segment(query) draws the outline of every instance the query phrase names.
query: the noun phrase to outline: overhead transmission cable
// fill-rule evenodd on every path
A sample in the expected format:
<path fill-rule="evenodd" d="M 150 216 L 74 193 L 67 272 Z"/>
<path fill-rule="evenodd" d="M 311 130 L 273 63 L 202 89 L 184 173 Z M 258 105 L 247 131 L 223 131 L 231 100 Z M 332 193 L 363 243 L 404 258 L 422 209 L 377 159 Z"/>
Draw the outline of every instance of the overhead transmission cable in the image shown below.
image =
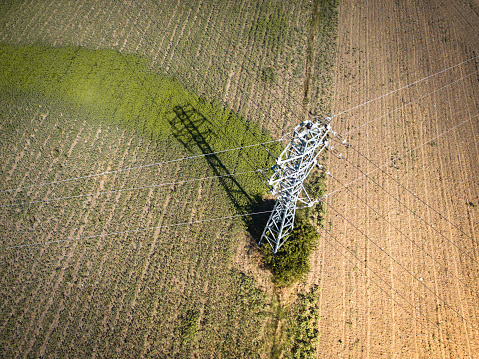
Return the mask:
<path fill-rule="evenodd" d="M 437 75 L 445 72 L 479 57 L 479 55 L 475 57 L 471 58 L 460 63 L 449 67 L 414 82 L 395 90 L 383 95 L 377 97 L 377 98 L 369 100 L 360 105 L 358 105 L 348 110 L 346 110 L 336 115 L 333 115 L 332 118 L 340 115 L 350 111 L 354 109 L 372 102 L 376 100 L 384 97 L 399 91 L 401 90 L 412 86 L 427 79 L 431 78 Z M 212 87 L 208 82 L 208 84 L 212 89 Z M 454 83 L 458 81 L 460 81 L 459 80 L 452 82 Z M 438 90 L 436 90 L 432 92 L 436 92 Z M 180 54 L 184 56 L 182 53 Z M 197 73 L 199 74 L 198 70 Z M 467 75 L 470 76 L 471 74 Z M 464 78 L 468 76 L 463 77 Z"/>
<path fill-rule="evenodd" d="M 0 190 L 0 193 L 5 192 L 14 192 L 32 188 L 61 183 L 77 180 L 84 179 L 127 171 L 154 166 L 192 159 L 214 155 L 235 150 L 239 150 L 243 149 L 276 142 L 285 140 L 281 138 L 279 139 L 235 148 L 203 154 L 195 155 L 166 161 L 162 161 L 154 163 L 120 169 L 94 174 L 54 181 L 8 189 L 4 190 Z M 425 144 L 430 142 L 457 127 L 471 120 L 476 116 L 472 117 L 472 118 L 461 123 L 418 146 L 411 150 L 380 166 L 374 170 L 367 173 L 369 174 L 400 158 Z M 344 186 L 348 186 L 366 175 L 363 175 Z M 389 112 L 390 113 L 395 111 L 409 104 L 409 103 Z M 342 187 L 326 195 L 331 195 L 341 189 Z M 437 91 L 436 89 L 430 93 L 422 97 L 424 97 Z M 383 115 L 371 121 L 372 122 L 386 115 Z M 354 129 L 345 133 L 346 134 L 354 131 Z M 470 74 L 464 77 L 472 75 Z"/>
<path fill-rule="evenodd" d="M 357 265 L 350 259 L 345 254 L 332 244 L 333 243 L 324 237 L 326 242 L 358 269 L 382 291 L 407 313 L 415 319 L 417 323 L 424 327 L 430 334 L 435 335 L 423 322 L 417 319 L 415 315 L 413 315 L 405 308 L 389 293 L 368 275 L 366 270 L 363 271 L 360 267 L 363 267 L 372 273 L 389 287 L 389 289 L 393 291 L 400 297 L 416 312 L 434 326 L 435 326 L 447 336 L 447 332 L 439 325 L 438 321 L 433 321 L 399 292 L 389 283 L 382 277 L 374 271 L 350 249 L 342 243 L 329 231 L 325 228 L 322 229 L 351 255 L 360 263 Z M 449 340 L 460 348 L 466 353 L 465 349 L 454 340 Z M 444 347 L 447 349 L 447 345 L 443 342 Z M 459 356 L 453 351 L 454 355 Z"/>
<path fill-rule="evenodd" d="M 415 194 L 401 183 L 393 177 L 390 174 L 383 170 L 375 163 L 353 146 L 350 146 L 353 150 L 357 152 L 360 156 L 364 158 L 370 163 L 391 179 L 407 192 L 412 195 L 418 200 L 421 202 L 428 208 L 438 215 L 443 219 L 453 226 L 458 230 L 464 235 L 470 239 L 472 239 L 472 238 L 456 225 L 453 223 L 446 217 L 438 211 L 428 204 L 416 194 Z"/>
<path fill-rule="evenodd" d="M 383 167 L 396 160 L 411 152 L 416 149 L 442 136 L 463 124 L 478 116 L 479 114 L 476 115 L 458 124 L 438 135 L 421 144 L 390 161 L 380 166 L 379 168 Z M 81 178 L 87 178 L 95 176 L 100 176 L 106 174 L 114 173 L 129 170 L 135 168 L 139 168 L 151 166 L 160 164 L 165 163 L 169 163 L 202 156 L 206 156 L 202 154 L 203 155 L 198 155 L 171 160 L 157 163 L 153 164 L 139 166 L 112 171 L 91 175 L 80 177 Z M 373 172 L 377 170 L 377 169 L 371 171 L 365 174 L 361 170 L 357 169 L 364 174 L 356 179 L 329 193 L 322 197 L 323 200 L 344 188 L 346 188 L 361 178 L 366 177 Z M 234 149 L 221 151 L 219 152 L 224 152 L 229 151 Z M 73 179 L 67 179 L 70 180 L 75 180 Z M 353 166 L 357 168 L 354 164 Z M 65 179 L 61 181 L 66 181 Z M 40 185 L 45 185 L 44 183 Z"/>
<path fill-rule="evenodd" d="M 337 114 L 333 114 L 331 118 L 337 117 L 342 114 L 349 112 L 357 108 L 399 91 L 407 88 L 433 77 L 457 67 L 473 60 L 479 58 L 479 55 L 449 67 L 427 76 L 393 91 L 390 92 L 369 100 L 363 103 L 341 112 Z M 244 67 L 242 63 L 238 62 L 233 56 L 233 53 L 229 51 L 224 51 L 230 56 L 231 60 L 245 70 L 247 75 L 252 76 L 248 69 Z M 292 101 L 297 103 L 298 105 L 303 106 L 298 100 L 293 97 L 279 84 L 275 82 L 274 85 L 276 86 L 283 92 L 289 96 Z M 236 47 L 232 41 L 231 38 L 229 39 L 216 29 L 216 27 L 211 27 L 218 35 L 227 40 L 232 47 L 236 50 Z M 255 67 L 255 62 L 248 56 L 242 51 L 238 49 L 242 56 L 251 64 Z M 257 73 L 255 76 L 255 79 L 259 79 L 259 74 L 260 66 L 256 65 Z M 209 21 L 201 15 L 200 16 L 199 11 L 194 15 L 201 18 L 205 21 Z M 291 108 L 286 107 L 286 105 L 282 105 L 287 109 L 292 112 Z M 159 9 L 159 4 L 156 2 L 154 2 L 157 6 Z M 220 44 L 216 41 L 217 45 Z"/>
<path fill-rule="evenodd" d="M 214 88 L 200 73 L 195 67 L 192 61 L 188 60 L 184 54 L 180 50 L 179 52 L 180 54 L 197 74 L 198 74 L 211 89 L 214 92 L 216 92 Z M 153 47 L 153 43 L 149 40 L 149 36 L 146 31 L 140 28 L 136 21 L 132 21 L 131 17 L 130 17 L 127 9 L 125 6 L 125 14 L 132 23 L 138 30 L 141 33 L 147 38 L 147 42 Z M 184 83 L 184 80 L 178 76 L 177 76 L 176 80 L 182 84 L 185 88 L 190 89 L 190 91 L 194 93 L 199 97 L 196 93 L 194 89 L 192 89 Z M 150 21 L 157 29 L 161 31 L 157 24 L 153 21 L 148 13 L 145 13 Z M 246 161 L 251 167 L 252 159 L 246 156 Z M 249 131 L 257 140 L 261 142 L 261 141 L 253 131 Z M 272 153 L 270 148 L 269 150 L 264 144 L 263 146 L 270 155 Z M 231 140 L 231 136 L 223 130 L 222 132 L 225 133 Z M 253 162 L 253 167 L 258 169 L 258 166 Z M 234 143 L 238 146 L 238 144 L 235 139 L 232 139 Z M 260 180 L 264 183 L 264 181 L 260 176 Z M 239 156 L 244 156 L 241 152 Z M 173 68 L 172 61 L 170 62 L 170 63 Z M 140 13 L 144 10 L 140 9 Z M 248 126 L 245 127 L 248 128 Z"/>
<path fill-rule="evenodd" d="M 165 163 L 174 162 L 179 160 L 183 160 L 220 153 L 233 150 L 262 145 L 284 140 L 282 137 L 280 139 L 231 149 L 222 151 L 213 152 L 209 154 L 204 154 L 192 156 L 170 161 L 164 161 L 142 166 L 139 166 L 105 172 L 98 174 L 89 175 L 44 183 L 28 186 L 13 188 L 5 190 L 0 190 L 0 193 L 5 192 L 9 192 L 21 190 L 35 187 L 64 182 L 108 174 L 139 168 L 158 165 Z M 423 78 L 405 86 L 373 99 L 367 101 L 363 103 L 333 116 L 335 117 L 371 102 L 411 86 L 432 77 L 461 65 L 479 57 L 479 55 L 469 59 Z M 408 103 L 388 113 L 388 114 L 397 110 L 409 104 Z M 430 93 L 420 98 L 422 98 L 439 90 L 435 90 Z M 134 24 L 130 16 L 126 15 L 133 24 Z M 443 88 L 458 81 L 458 80 L 444 86 Z M 354 129 L 344 133 L 347 134 L 355 130 Z M 384 115 L 373 120 L 374 121 L 386 115 Z M 469 74 L 460 79 L 462 79 L 471 75 Z M 150 18 L 150 21 L 154 22 Z"/>
<path fill-rule="evenodd" d="M 207 222 L 229 219 L 251 216 L 269 213 L 273 210 L 268 210 L 266 211 L 262 211 L 254 212 L 243 214 L 238 214 L 232 215 L 199 220 L 186 222 L 176 223 L 159 226 L 143 228 L 132 230 L 120 231 L 88 236 L 82 236 L 60 240 L 40 242 L 28 244 L 17 245 L 0 247 L 0 250 L 5 249 L 25 248 L 28 247 L 43 245 L 58 243 L 70 242 L 78 240 L 78 241 L 82 240 L 102 237 L 116 235 L 121 234 L 125 234 L 148 231 L 149 230 L 166 228 L 179 226 L 186 225 L 192 225 Z M 308 208 L 308 206 L 302 206 L 297 209 L 301 209 Z"/>
<path fill-rule="evenodd" d="M 460 248 L 460 247 L 445 236 L 438 230 L 428 222 L 421 216 L 420 216 L 381 186 L 373 179 L 372 179 L 359 168 L 347 159 L 343 158 L 348 162 L 366 177 L 372 181 L 400 204 L 406 208 L 410 212 L 417 217 L 445 239 L 455 246 L 462 254 L 466 255 L 474 261 L 477 262 L 477 260 L 471 255 Z M 369 162 L 395 182 L 401 187 L 421 202 L 428 208 L 430 209 L 453 226 L 469 239 L 473 239 L 456 225 L 452 223 L 449 219 L 433 208 L 415 194 L 408 189 L 404 186 L 398 181 L 386 172 L 380 168 L 385 166 L 383 165 L 380 167 L 365 156 L 358 150 L 350 145 L 350 147 L 354 150 L 361 156 L 365 158 Z M 479 113 L 476 115 L 465 121 L 464 121 L 450 129 L 441 135 L 442 135 L 462 124 L 468 122 L 479 115 Z M 394 162 L 395 160 L 389 162 Z M 433 141 L 429 140 L 428 142 Z M 411 152 L 412 150 L 408 151 Z"/>
<path fill-rule="evenodd" d="M 377 100 L 395 93 L 402 90 L 413 86 L 421 82 L 445 72 L 476 59 L 479 58 L 479 55 L 473 57 L 454 65 L 427 76 L 411 83 L 389 92 L 355 106 L 341 112 L 337 114 L 333 114 L 331 117 L 333 118 L 349 112 L 356 109 L 366 105 Z"/>
<path fill-rule="evenodd" d="M 420 97 L 415 99 L 392 110 L 387 113 L 367 122 L 343 133 L 342 132 L 342 136 L 345 136 L 351 133 L 378 120 L 391 114 L 392 113 L 397 111 L 407 106 L 427 97 L 439 91 L 443 90 L 443 89 L 464 79 L 479 72 L 479 70 L 476 70 L 460 78 L 441 87 Z"/>
<path fill-rule="evenodd" d="M 213 221 L 230 219 L 263 214 L 273 212 L 271 211 L 261 211 L 244 214 L 238 214 L 213 218 L 199 220 L 186 222 L 176 223 L 163 225 L 159 226 L 135 229 L 136 230 L 130 230 L 113 232 L 94 235 L 62 239 L 62 240 L 49 241 L 26 244 L 0 247 L 0 249 L 8 249 L 23 248 L 35 246 L 43 245 L 76 241 L 116 235 L 142 232 L 156 229 L 160 229 L 173 227 L 186 225 L 190 225 Z"/>
<path fill-rule="evenodd" d="M 41 203 L 49 203 L 55 201 L 87 197 L 97 196 L 105 194 L 117 193 L 122 192 L 129 191 L 162 187 L 170 185 L 175 185 L 201 181 L 219 178 L 224 178 L 236 176 L 258 172 L 262 171 L 266 171 L 268 169 L 259 169 L 261 170 L 256 170 L 227 174 L 211 176 L 204 177 L 170 182 L 166 182 L 157 184 L 141 186 L 139 187 L 125 188 L 114 190 L 104 191 L 78 195 L 62 197 L 56 197 L 47 199 L 24 202 L 13 203 L 6 205 L 1 205 L 0 208 L 3 208 Z"/>
<path fill-rule="evenodd" d="M 94 192 L 86 194 L 77 195 L 64 197 L 58 197 L 40 200 L 25 202 L 12 203 L 7 205 L 0 206 L 2 208 L 17 206 L 27 205 L 39 203 L 46 203 L 63 200 L 86 197 L 96 196 L 127 191 L 138 190 L 144 189 L 161 187 L 169 185 L 174 185 L 200 181 L 219 178 L 230 177 L 252 173 L 266 170 L 268 169 L 259 169 L 261 170 L 248 171 L 229 174 L 220 175 L 197 178 L 156 184 L 137 187 L 128 188 L 124 188 L 116 190 L 103 191 L 99 192 Z"/>
<path fill-rule="evenodd" d="M 0 193 L 5 192 L 12 192 L 19 191 L 32 188 L 61 183 L 83 179 L 85 179 L 127 171 L 155 166 L 183 161 L 193 159 L 215 155 L 231 151 L 243 149 L 262 145 L 276 142 L 283 141 L 283 139 L 274 140 L 250 145 L 223 150 L 213 152 L 205 154 L 201 154 L 178 158 L 176 159 L 157 162 L 149 164 L 136 166 L 125 168 L 93 174 L 77 177 L 64 179 L 56 181 L 48 182 L 26 186 L 18 187 L 5 190 L 0 190 Z"/>
<path fill-rule="evenodd" d="M 10 246 L 6 246 L 0 249 L 15 249 L 32 247 L 42 245 L 70 242 L 116 235 L 135 233 L 156 229 L 168 228 L 185 225 L 190 225 L 208 222 L 242 217 L 263 214 L 269 213 L 272 211 L 262 211 L 260 212 L 256 212 L 245 214 L 240 214 L 194 221 L 170 224 L 159 226 L 135 229 L 135 230 L 120 231 L 87 236 L 82 236 L 60 240 L 40 242 L 28 244 Z M 418 312 L 427 320 L 432 323 L 430 319 L 408 301 L 395 289 L 380 276 L 368 267 L 353 253 L 334 237 L 330 232 L 326 230 L 328 234 L 353 255 L 365 266 L 380 279 L 393 290 L 411 306 L 414 310 Z M 387 293 L 383 288 L 373 281 L 375 285 L 389 296 L 402 308 L 407 311 L 404 307 Z M 422 325 L 422 322 L 417 321 Z M 345 255 L 339 251 L 343 256 Z M 371 279 L 367 274 L 365 275 Z M 300 207 L 305 209 L 306 207 Z M 426 329 L 430 330 L 426 326 Z M 332 244 L 328 241 L 330 245 Z"/>
<path fill-rule="evenodd" d="M 217 92 L 212 84 L 208 81 L 206 79 L 195 66 L 193 61 L 188 59 L 186 55 L 181 51 L 177 51 L 183 58 L 186 62 L 196 73 L 211 90 L 215 93 Z M 143 30 L 137 23 L 136 21 L 133 21 L 129 14 L 128 10 L 125 6 L 125 14 L 132 23 L 137 29 L 141 33 L 147 37 L 147 41 L 153 48 L 154 42 L 151 41 L 150 36 L 147 32 L 147 30 Z M 186 80 L 177 74 L 176 79 L 186 88 L 197 95 L 199 97 L 196 93 L 196 90 L 187 85 Z M 146 11 L 144 14 L 150 21 L 153 26 L 163 34 L 164 34 L 165 30 L 160 29 L 158 25 L 151 17 Z M 246 93 L 239 87 L 238 88 L 241 92 L 251 100 L 252 100 L 250 96 Z M 252 135 L 260 141 L 254 132 L 250 131 Z M 171 67 L 174 67 L 172 59 L 169 63 Z M 141 13 L 143 12 L 143 8 L 138 11 Z M 159 52 L 164 53 L 161 49 L 158 49 Z M 176 47 L 180 44 L 176 44 L 175 51 Z"/>
<path fill-rule="evenodd" d="M 0 193 L 19 191 L 36 187 L 72 181 L 116 173 L 126 171 L 165 164 L 202 157 L 218 154 L 230 151 L 239 150 L 252 147 L 283 141 L 285 140 L 284 135 L 283 138 L 234 148 L 204 154 L 200 154 L 176 159 L 167 161 L 162 161 L 150 164 L 130 167 L 121 169 L 94 174 L 60 180 L 25 186 L 1 190 Z M 434 93 L 479 71 L 474 72 L 469 74 L 444 86 L 439 89 L 434 90 L 418 99 L 412 101 L 399 107 L 398 107 L 384 115 L 378 117 L 365 124 L 344 133 L 344 135 L 348 134 L 359 128 L 377 120 L 408 105 Z M 387 163 L 388 164 L 408 153 L 420 147 L 419 146 Z M 445 133 L 443 133 L 428 141 L 429 142 L 439 137 Z M 458 125 L 460 125 L 468 121 L 467 120 Z M 450 129 L 453 130 L 456 126 Z"/>
<path fill-rule="evenodd" d="M 344 159 L 364 175 L 361 177 L 365 177 L 372 181 L 375 185 L 382 189 L 385 192 L 399 204 L 405 208 L 416 217 L 418 218 L 435 232 L 447 241 L 451 243 L 460 253 L 467 256 L 476 263 L 478 261 L 474 257 L 467 252 L 460 248 L 459 246 L 444 235 L 430 223 L 423 218 L 423 217 L 419 215 L 396 197 L 379 184 L 367 174 L 366 174 L 360 169 L 345 158 Z M 346 188 L 347 184 L 346 186 L 340 188 Z"/>
<path fill-rule="evenodd" d="M 343 188 L 350 185 L 372 173 L 377 171 L 380 168 L 382 168 L 394 162 L 408 154 L 425 145 L 444 135 L 457 128 L 463 125 L 479 115 L 479 113 L 470 118 L 452 127 L 438 135 L 409 150 L 389 161 L 379 166 L 379 168 L 376 168 L 351 181 L 342 187 L 338 188 L 333 191 L 326 194 L 324 198 L 333 194 L 339 191 Z"/>
<path fill-rule="evenodd" d="M 374 98 L 347 110 L 343 111 L 338 114 L 334 114 L 330 117 L 333 118 L 362 106 L 389 95 L 409 87 L 445 72 L 471 61 L 479 57 L 479 55 L 449 67 L 427 76 L 400 88 Z M 252 76 L 242 64 L 232 58 L 234 62 L 235 62 L 242 68 L 245 70 L 247 75 Z M 154 23 L 149 14 L 145 14 L 157 28 L 159 27 Z M 193 65 L 193 68 L 197 73 L 200 77 L 204 78 Z M 239 90 L 251 100 L 252 100 L 240 87 Z M 247 56 L 243 54 L 243 57 L 251 63 L 252 62 Z M 195 15 L 205 20 L 200 14 L 199 16 L 199 10 Z M 180 52 L 181 55 L 186 59 L 189 64 L 192 64 L 192 62 L 187 60 L 185 56 Z M 287 93 L 290 98 L 300 104 L 299 102 L 292 97 Z M 208 85 L 214 91 L 211 84 L 205 81 Z M 284 107 L 286 108 L 291 111 L 291 108 Z M 215 28 L 212 29 L 219 33 Z M 279 88 L 283 89 L 278 83 Z M 157 7 L 159 8 L 159 6 L 156 2 Z M 218 46 L 219 44 L 217 41 L 216 43 Z M 227 41 L 231 44 L 231 41 Z M 231 53 L 229 56 L 231 57 Z M 300 120 L 302 119 L 298 117 Z M 257 77 L 257 75 L 254 76 Z"/>
<path fill-rule="evenodd" d="M 435 297 L 456 314 L 460 318 L 469 325 L 476 330 L 479 330 L 479 328 L 477 327 L 467 319 L 463 317 L 459 311 L 454 308 L 443 298 L 437 294 L 424 283 L 402 264 L 393 257 L 385 250 L 374 241 L 365 233 L 344 216 L 344 215 L 328 202 L 324 202 L 327 206 L 334 210 L 335 212 L 355 229 L 371 243 L 381 251 L 385 254 L 408 274 L 412 278 L 420 284 Z"/>
<path fill-rule="evenodd" d="M 454 278 L 460 282 L 465 288 L 469 286 L 461 279 L 454 274 L 449 271 L 448 270 L 447 266 L 438 261 L 435 257 L 430 254 L 408 235 L 390 221 L 384 216 L 382 215 L 375 209 L 371 206 L 364 200 L 347 187 L 344 187 L 343 183 L 337 178 L 330 173 L 327 174 L 334 179 L 342 186 L 352 195 L 360 201 L 368 208 L 372 211 L 379 217 L 383 220 L 390 226 L 393 228 L 412 244 L 424 253 L 433 260 L 436 264 L 445 269 L 448 276 L 451 274 Z M 478 293 L 475 295 L 479 297 Z"/>
<path fill-rule="evenodd" d="M 242 215 L 238 215 L 234 216 L 224 217 L 225 218 L 231 218 L 240 216 L 244 216 Z M 197 223 L 201 221 L 196 221 L 194 222 L 189 222 L 192 223 Z M 90 237 L 79 237 L 82 238 L 92 238 Z M 206 220 L 202 220 L 201 222 L 208 221 Z M 260 213 L 260 212 L 256 213 L 253 214 L 258 214 Z M 133 232 L 136 231 L 140 231 L 138 230 L 134 230 Z M 176 225 L 181 225 L 179 224 L 173 224 Z M 132 232 L 133 231 L 126 231 L 128 232 Z M 367 102 L 369 102 L 373 101 L 371 100 L 369 101 Z M 174 226 L 172 225 L 167 225 L 170 226 Z M 345 112 L 347 111 L 343 111 L 343 113 Z M 127 232 L 123 232 L 121 233 L 125 233 Z M 252 215 L 252 214 L 248 214 L 251 215 Z M 141 229 L 144 230 L 146 229 Z M 336 116 L 338 116 L 337 114 Z M 265 213 L 264 211 L 263 213 Z"/>
<path fill-rule="evenodd" d="M 170 161 L 159 162 L 154 164 L 132 167 L 124 169 L 114 171 L 102 172 L 104 173 L 90 175 L 68 179 L 56 181 L 29 186 L 10 189 L 8 190 L 1 190 L 0 192 L 12 191 L 35 187 L 39 186 L 43 186 L 49 184 L 59 183 L 73 180 L 92 177 L 118 172 L 124 171 L 136 168 L 139 168 L 151 166 L 163 163 L 173 162 L 185 159 L 210 155 L 210 154 L 202 154 L 200 155 L 192 156 Z M 478 55 L 467 60 L 445 69 L 437 72 L 403 87 L 390 92 L 373 99 L 367 101 L 361 104 L 333 116 L 335 117 L 371 102 L 378 99 L 386 96 L 413 85 L 444 72 L 475 59 L 475 58 L 479 57 Z M 262 143 L 246 146 L 236 148 L 222 151 L 212 152 L 211 154 L 218 153 L 264 144 L 270 143 L 283 140 L 281 139 L 278 140 L 270 141 Z M 127 15 L 131 22 L 136 26 L 135 22 Z M 147 14 L 150 19 L 150 21 L 158 27 Z M 207 84 L 211 87 L 211 85 Z M 328 194 L 331 195 L 332 193 Z"/>

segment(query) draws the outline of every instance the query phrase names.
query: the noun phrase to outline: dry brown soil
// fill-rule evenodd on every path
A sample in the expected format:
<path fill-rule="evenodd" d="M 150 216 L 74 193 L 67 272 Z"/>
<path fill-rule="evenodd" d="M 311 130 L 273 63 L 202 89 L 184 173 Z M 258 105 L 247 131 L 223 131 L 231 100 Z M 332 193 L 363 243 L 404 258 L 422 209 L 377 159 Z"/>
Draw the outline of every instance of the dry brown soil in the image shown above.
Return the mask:
<path fill-rule="evenodd" d="M 342 134 L 352 146 L 348 149 L 335 143 L 346 159 L 330 158 L 328 168 L 332 176 L 327 183 L 331 194 L 327 199 L 328 216 L 319 251 L 313 261 L 315 273 L 310 276 L 310 282 L 321 282 L 321 334 L 318 358 L 474 358 L 479 356 L 479 103 L 479 21 L 477 1 L 410 1 L 354 0 L 340 2 L 338 40 L 333 111 L 337 115 L 332 122 L 334 129 Z M 467 60 L 467 62 L 436 75 L 432 75 Z"/>

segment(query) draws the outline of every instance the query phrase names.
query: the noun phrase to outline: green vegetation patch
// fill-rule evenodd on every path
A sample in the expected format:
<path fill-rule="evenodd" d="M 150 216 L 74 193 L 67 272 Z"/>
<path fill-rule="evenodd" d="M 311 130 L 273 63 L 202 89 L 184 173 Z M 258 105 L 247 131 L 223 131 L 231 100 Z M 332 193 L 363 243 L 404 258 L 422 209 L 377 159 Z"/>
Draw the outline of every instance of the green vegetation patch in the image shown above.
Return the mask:
<path fill-rule="evenodd" d="M 181 333 L 182 345 L 185 346 L 193 344 L 196 340 L 197 335 L 198 333 L 198 329 L 200 317 L 200 312 L 197 310 L 189 310 L 186 314 L 182 328 Z"/>
<path fill-rule="evenodd" d="M 252 27 L 252 33 L 254 34 L 254 38 L 262 48 L 267 50 L 272 54 L 277 54 L 283 46 L 288 35 L 289 27 L 289 22 L 281 4 L 267 2 L 258 4 L 258 11 L 259 15 Z"/>
<path fill-rule="evenodd" d="M 309 258 L 312 252 L 316 247 L 318 239 L 318 234 L 315 228 L 307 217 L 303 215 L 296 215 L 294 229 L 291 235 L 275 254 L 268 243 L 263 243 L 262 251 L 263 253 L 263 260 L 266 266 L 270 268 L 273 274 L 273 281 L 278 286 L 288 286 L 304 277 L 310 270 Z"/>
<path fill-rule="evenodd" d="M 180 142 L 192 154 L 209 153 L 273 140 L 257 125 L 247 121 L 218 102 L 199 97 L 189 92 L 174 78 L 151 72 L 146 58 L 133 55 L 124 55 L 112 50 L 94 50 L 78 47 L 62 47 L 54 48 L 41 45 L 13 45 L 0 43 L 0 91 L 40 96 L 66 104 L 90 121 L 104 121 L 126 127 L 152 139 L 165 139 Z M 264 193 L 265 189 L 257 174 L 239 176 L 233 180 L 233 173 L 250 171 L 271 166 L 272 160 L 261 146 L 254 146 L 242 150 L 229 152 L 216 156 L 207 156 L 208 165 L 213 169 L 215 175 L 224 176 L 222 183 L 235 208 L 248 209 L 254 207 L 254 201 Z M 280 153 L 280 145 L 276 143 L 267 146 L 275 152 Z"/>
<path fill-rule="evenodd" d="M 288 333 L 290 346 L 289 350 L 292 358 L 317 358 L 317 345 L 320 337 L 319 328 L 320 315 L 319 306 L 319 296 L 320 286 L 313 286 L 308 292 L 300 293 L 295 305 L 291 309 L 290 321 L 288 324 Z"/>

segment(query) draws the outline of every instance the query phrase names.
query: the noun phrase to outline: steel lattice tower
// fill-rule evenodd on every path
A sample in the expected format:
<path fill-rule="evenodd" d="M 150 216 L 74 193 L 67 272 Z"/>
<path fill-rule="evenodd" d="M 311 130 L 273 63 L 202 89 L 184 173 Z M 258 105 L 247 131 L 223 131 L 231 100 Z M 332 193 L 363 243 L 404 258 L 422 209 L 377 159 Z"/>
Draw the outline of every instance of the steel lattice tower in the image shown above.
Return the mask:
<path fill-rule="evenodd" d="M 269 243 L 275 254 L 292 233 L 298 201 L 310 207 L 318 201 L 312 200 L 304 188 L 303 183 L 311 171 L 317 163 L 317 157 L 326 147 L 330 147 L 327 139 L 328 133 L 334 134 L 329 123 L 331 118 L 314 122 L 307 120 L 295 127 L 291 141 L 276 160 L 276 164 L 271 168 L 274 172 L 268 181 L 272 194 L 276 196 L 276 201 L 259 243 L 265 240 Z M 300 197 L 303 192 L 305 197 Z"/>

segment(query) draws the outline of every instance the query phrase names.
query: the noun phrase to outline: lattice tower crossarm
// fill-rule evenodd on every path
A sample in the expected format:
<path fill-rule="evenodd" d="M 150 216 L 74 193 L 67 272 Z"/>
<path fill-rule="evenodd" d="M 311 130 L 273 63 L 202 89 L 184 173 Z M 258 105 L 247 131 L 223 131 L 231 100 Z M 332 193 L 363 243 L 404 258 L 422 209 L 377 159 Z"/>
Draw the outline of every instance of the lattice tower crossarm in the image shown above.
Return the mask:
<path fill-rule="evenodd" d="M 276 160 L 276 164 L 272 167 L 273 173 L 268 182 L 271 187 L 272 194 L 276 196 L 276 202 L 261 237 L 259 244 L 265 239 L 269 244 L 275 254 L 293 232 L 295 214 L 298 201 L 308 206 L 312 206 L 316 201 L 312 200 L 305 189 L 303 183 L 317 163 L 317 157 L 326 147 L 330 147 L 327 138 L 330 132 L 334 134 L 329 123 L 331 119 L 327 119 L 314 122 L 307 120 L 295 127 L 291 141 Z M 305 197 L 300 197 L 303 192 Z"/>

